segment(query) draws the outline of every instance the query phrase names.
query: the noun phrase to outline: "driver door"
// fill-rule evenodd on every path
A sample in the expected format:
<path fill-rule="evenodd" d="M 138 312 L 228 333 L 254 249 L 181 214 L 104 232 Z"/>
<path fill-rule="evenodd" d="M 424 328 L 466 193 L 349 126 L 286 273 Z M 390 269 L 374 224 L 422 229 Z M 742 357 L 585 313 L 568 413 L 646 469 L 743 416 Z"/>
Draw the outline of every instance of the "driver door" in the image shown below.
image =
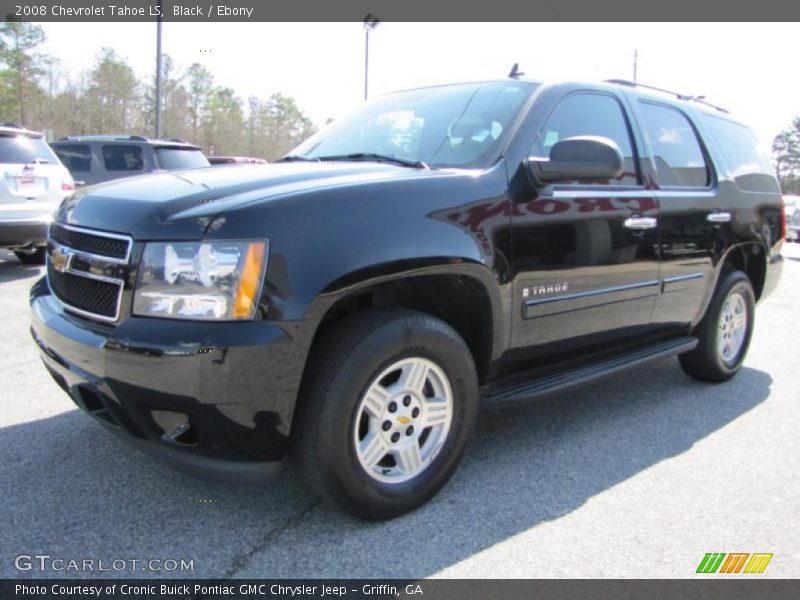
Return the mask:
<path fill-rule="evenodd" d="M 519 305 L 512 328 L 512 347 L 525 350 L 530 357 L 546 355 L 554 360 L 558 354 L 600 348 L 639 336 L 649 325 L 655 300 L 659 292 L 657 206 L 653 193 L 643 185 L 638 163 L 637 147 L 630 120 L 620 99 L 610 93 L 589 90 L 568 93 L 558 101 L 537 135 L 529 156 L 547 157 L 555 142 L 577 136 L 602 136 L 615 142 L 623 155 L 623 173 L 614 180 L 562 182 L 536 190 L 532 189 L 511 217 L 513 248 L 512 265 L 514 302 Z"/>

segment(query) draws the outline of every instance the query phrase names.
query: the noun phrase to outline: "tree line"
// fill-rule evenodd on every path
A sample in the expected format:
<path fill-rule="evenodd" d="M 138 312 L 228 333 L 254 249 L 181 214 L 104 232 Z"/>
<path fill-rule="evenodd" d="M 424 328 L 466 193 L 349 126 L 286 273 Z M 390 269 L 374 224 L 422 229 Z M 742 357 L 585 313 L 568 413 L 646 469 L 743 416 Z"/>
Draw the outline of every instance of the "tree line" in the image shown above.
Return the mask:
<path fill-rule="evenodd" d="M 800 117 L 795 117 L 790 125 L 777 135 L 772 145 L 773 160 L 782 189 L 785 194 L 800 195 Z"/>
<path fill-rule="evenodd" d="M 101 48 L 90 71 L 73 74 L 64 69 L 56 57 L 40 51 L 45 35 L 40 25 L 24 22 L 5 22 L 0 25 L 0 122 L 13 122 L 37 131 L 52 130 L 56 139 L 68 135 L 95 134 L 115 134 L 153 136 L 155 128 L 155 75 L 149 80 L 139 80 L 125 59 L 110 48 Z M 264 99 L 252 96 L 243 101 L 233 89 L 215 84 L 213 75 L 199 62 L 182 70 L 165 53 L 162 57 L 161 102 L 161 137 L 183 139 L 207 149 L 212 145 L 217 155 L 246 155 L 274 159 L 284 154 L 314 132 L 316 127 L 291 98 L 277 92 Z"/>
<path fill-rule="evenodd" d="M 0 22 L 0 122 L 14 122 L 38 131 L 52 129 L 55 137 L 86 134 L 120 134 L 152 136 L 155 128 L 155 76 L 150 80 L 139 80 L 126 60 L 109 47 L 100 50 L 91 69 L 76 75 L 65 71 L 56 57 L 40 51 L 45 35 L 41 27 L 31 22 Z M 246 155 L 274 159 L 284 154 L 315 131 L 315 125 L 297 106 L 292 98 L 276 93 L 265 99 L 251 96 L 244 102 L 233 89 L 215 84 L 213 76 L 201 63 L 195 63 L 184 69 L 177 67 L 168 55 L 162 55 L 161 133 L 164 138 L 177 138 L 192 142 L 206 150 L 213 145 L 216 154 Z M 784 193 L 800 195 L 800 116 L 774 139 L 772 146 L 773 162 Z"/>

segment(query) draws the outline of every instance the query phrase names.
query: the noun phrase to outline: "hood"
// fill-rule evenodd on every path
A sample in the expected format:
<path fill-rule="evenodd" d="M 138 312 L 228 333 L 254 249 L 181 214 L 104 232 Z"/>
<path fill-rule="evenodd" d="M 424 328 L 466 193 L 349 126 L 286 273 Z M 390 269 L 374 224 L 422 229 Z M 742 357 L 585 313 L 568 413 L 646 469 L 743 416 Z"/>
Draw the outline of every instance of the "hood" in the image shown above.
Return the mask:
<path fill-rule="evenodd" d="M 195 239 L 203 234 L 217 215 L 253 201 L 268 201 L 281 197 L 333 187 L 352 186 L 382 181 L 435 176 L 437 172 L 405 168 L 385 163 L 295 162 L 263 165 L 238 165 L 152 174 L 118 180 L 83 189 L 64 201 L 58 211 L 56 220 L 77 226 L 129 234 L 138 240 L 157 239 Z"/>

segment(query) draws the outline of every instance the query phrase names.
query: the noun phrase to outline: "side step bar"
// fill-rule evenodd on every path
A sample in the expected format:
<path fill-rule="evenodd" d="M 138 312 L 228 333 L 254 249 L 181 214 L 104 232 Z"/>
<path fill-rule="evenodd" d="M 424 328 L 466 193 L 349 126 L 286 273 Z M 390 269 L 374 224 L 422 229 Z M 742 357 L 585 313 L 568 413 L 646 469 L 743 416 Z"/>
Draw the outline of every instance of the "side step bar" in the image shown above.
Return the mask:
<path fill-rule="evenodd" d="M 632 368 L 691 350 L 697 346 L 698 338 L 688 336 L 662 342 L 593 363 L 526 380 L 516 377 L 507 382 L 501 382 L 484 393 L 480 401 L 490 403 L 515 400 L 532 399 L 580 385 Z"/>

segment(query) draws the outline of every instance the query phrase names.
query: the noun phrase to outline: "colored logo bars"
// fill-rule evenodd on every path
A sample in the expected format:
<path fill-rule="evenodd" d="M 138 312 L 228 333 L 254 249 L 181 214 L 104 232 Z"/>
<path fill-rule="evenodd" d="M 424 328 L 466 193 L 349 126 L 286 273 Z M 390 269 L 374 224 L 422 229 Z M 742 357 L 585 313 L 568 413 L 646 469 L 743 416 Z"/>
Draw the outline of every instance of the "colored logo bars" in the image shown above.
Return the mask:
<path fill-rule="evenodd" d="M 755 553 L 751 554 L 747 553 L 706 553 L 696 570 L 697 573 L 721 573 L 732 574 L 741 572 L 750 574 L 763 573 L 774 555 L 771 553 Z"/>

